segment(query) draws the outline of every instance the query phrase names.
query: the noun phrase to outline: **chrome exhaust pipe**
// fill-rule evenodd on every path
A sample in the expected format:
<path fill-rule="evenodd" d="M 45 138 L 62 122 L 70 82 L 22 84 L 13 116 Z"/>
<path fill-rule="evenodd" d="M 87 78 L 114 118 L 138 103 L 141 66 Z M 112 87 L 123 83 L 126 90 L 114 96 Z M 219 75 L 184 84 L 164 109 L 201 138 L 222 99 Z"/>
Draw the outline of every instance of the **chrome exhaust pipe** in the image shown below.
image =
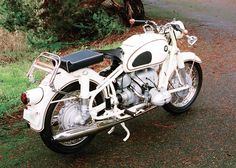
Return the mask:
<path fill-rule="evenodd" d="M 128 117 L 128 118 L 121 120 L 111 120 L 99 121 L 97 122 L 93 125 L 88 127 L 78 128 L 66 131 L 58 134 L 54 136 L 53 137 L 54 140 L 57 141 L 61 142 L 75 139 L 87 136 L 91 134 L 97 133 L 106 129 L 114 126 L 125 121 L 129 120 L 134 117 Z"/>
<path fill-rule="evenodd" d="M 112 119 L 108 120 L 96 121 L 94 125 L 81 128 L 77 128 L 60 133 L 54 136 L 53 135 L 53 140 L 60 142 L 72 140 L 79 138 L 81 138 L 87 136 L 91 134 L 97 133 L 104 130 L 112 127 L 116 125 L 129 120 L 137 117 L 141 115 L 154 108 L 156 107 L 151 107 L 147 110 L 143 111 L 137 114 L 131 116 L 124 119 L 118 120 Z M 126 114 L 128 114 L 127 112 Z"/>

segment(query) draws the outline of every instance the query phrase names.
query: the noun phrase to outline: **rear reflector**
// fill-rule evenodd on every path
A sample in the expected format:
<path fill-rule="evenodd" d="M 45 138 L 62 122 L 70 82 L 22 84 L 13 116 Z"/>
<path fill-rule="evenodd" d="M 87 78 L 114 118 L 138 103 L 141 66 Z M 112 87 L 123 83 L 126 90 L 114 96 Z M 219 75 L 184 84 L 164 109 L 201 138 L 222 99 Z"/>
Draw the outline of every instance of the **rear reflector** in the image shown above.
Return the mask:
<path fill-rule="evenodd" d="M 22 93 L 21 96 L 21 100 L 23 104 L 27 105 L 29 103 L 29 99 L 27 98 L 27 94 L 26 93 Z"/>

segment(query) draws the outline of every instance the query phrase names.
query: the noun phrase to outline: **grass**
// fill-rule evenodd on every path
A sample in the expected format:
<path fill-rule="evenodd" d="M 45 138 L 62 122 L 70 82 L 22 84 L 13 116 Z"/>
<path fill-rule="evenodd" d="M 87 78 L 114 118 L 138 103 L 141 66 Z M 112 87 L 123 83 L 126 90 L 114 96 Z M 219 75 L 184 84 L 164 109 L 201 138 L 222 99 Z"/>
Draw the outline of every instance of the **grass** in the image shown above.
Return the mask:
<path fill-rule="evenodd" d="M 6 112 L 12 112 L 16 110 L 16 107 L 18 107 L 20 103 L 20 96 L 22 92 L 29 88 L 30 84 L 27 78 L 26 77 L 26 73 L 31 63 L 27 62 L 21 62 L 20 64 L 17 62 L 4 67 L 0 67 L 0 100 L 1 104 L 0 105 L 0 116 L 1 116 Z"/>
<path fill-rule="evenodd" d="M 11 33 L 4 30 L 0 29 L 0 38 L 1 36 L 0 43 L 0 117 L 2 117 L 5 113 L 9 113 L 17 111 L 20 104 L 20 97 L 21 93 L 28 89 L 31 86 L 27 79 L 26 74 L 31 64 L 34 57 L 38 55 L 39 51 L 31 49 L 27 46 L 26 41 L 24 34 L 19 32 L 15 32 Z"/>
<path fill-rule="evenodd" d="M 43 154 L 41 150 L 36 148 L 36 145 L 28 145 L 37 143 L 38 140 L 36 134 L 29 135 L 30 133 L 28 129 L 27 128 L 25 123 L 21 121 L 22 122 L 15 123 L 14 125 L 8 126 L 6 125 L 1 128 L 0 129 L 0 167 L 10 167 L 29 167 L 27 166 L 29 162 L 35 163 L 34 167 L 36 167 L 37 159 L 40 155 L 44 155 Z M 38 157 L 31 157 L 35 155 Z"/>
<path fill-rule="evenodd" d="M 19 98 L 22 91 L 27 88 L 29 84 L 26 78 L 26 73 L 32 59 L 31 53 L 35 53 L 27 47 L 25 40 L 24 34 L 17 32 L 11 33 L 4 30 L 0 29 L 0 37 L 1 35 L 0 44 L 0 117 L 7 112 L 11 112 L 15 111 L 17 106 L 19 106 L 20 102 Z"/>

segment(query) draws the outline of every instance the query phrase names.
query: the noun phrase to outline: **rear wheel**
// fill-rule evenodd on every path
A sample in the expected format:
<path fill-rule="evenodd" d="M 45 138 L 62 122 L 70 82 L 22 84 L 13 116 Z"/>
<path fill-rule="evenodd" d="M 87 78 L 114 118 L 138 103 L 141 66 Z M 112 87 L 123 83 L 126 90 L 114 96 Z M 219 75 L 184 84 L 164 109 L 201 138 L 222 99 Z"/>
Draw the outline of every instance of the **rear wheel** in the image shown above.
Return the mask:
<path fill-rule="evenodd" d="M 81 138 L 60 142 L 54 140 L 52 137 L 64 131 L 80 127 L 80 128 L 89 126 L 93 124 L 90 114 L 83 114 L 80 109 L 80 104 L 78 100 L 74 99 L 75 100 L 66 100 L 61 102 L 50 104 L 46 115 L 44 127 L 43 131 L 40 134 L 43 141 L 47 147 L 56 152 L 61 153 L 67 154 L 79 152 L 86 145 L 94 138 L 95 134 L 86 136 Z M 58 93 L 53 100 L 58 100 L 68 98 L 72 96 L 78 96 L 80 93 L 80 86 L 78 82 L 76 82 L 69 85 L 62 90 L 65 94 Z M 95 98 L 94 105 L 101 103 L 103 99 L 100 94 Z M 90 90 L 94 90 L 96 85 L 92 84 Z"/>
<path fill-rule="evenodd" d="M 191 106 L 196 99 L 198 95 L 202 85 L 202 70 L 200 66 L 200 64 L 191 62 L 185 62 L 186 78 L 187 82 L 191 87 L 188 89 L 183 91 L 177 92 L 172 94 L 172 98 L 170 103 L 164 105 L 163 108 L 167 111 L 173 114 L 178 114 L 186 112 Z M 177 88 L 181 86 L 177 76 L 178 75 L 174 74 L 173 75 L 169 82 L 168 89 L 173 89 Z"/>

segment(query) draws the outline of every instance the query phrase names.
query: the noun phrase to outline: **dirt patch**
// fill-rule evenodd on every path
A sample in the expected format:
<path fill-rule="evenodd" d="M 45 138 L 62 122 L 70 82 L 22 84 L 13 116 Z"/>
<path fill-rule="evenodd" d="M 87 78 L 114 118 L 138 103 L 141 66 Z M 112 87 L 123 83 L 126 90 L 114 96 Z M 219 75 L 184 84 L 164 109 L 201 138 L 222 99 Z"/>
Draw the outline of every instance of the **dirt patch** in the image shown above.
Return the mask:
<path fill-rule="evenodd" d="M 3 117 L 0 118 L 0 126 L 7 125 L 11 125 L 21 120 L 23 120 L 23 108 L 20 108 L 19 111 L 15 112 L 11 114 L 9 114 L 5 113 Z"/>
<path fill-rule="evenodd" d="M 0 55 L 0 65 L 11 63 L 15 62 L 14 61 L 14 59 L 6 56 Z"/>

